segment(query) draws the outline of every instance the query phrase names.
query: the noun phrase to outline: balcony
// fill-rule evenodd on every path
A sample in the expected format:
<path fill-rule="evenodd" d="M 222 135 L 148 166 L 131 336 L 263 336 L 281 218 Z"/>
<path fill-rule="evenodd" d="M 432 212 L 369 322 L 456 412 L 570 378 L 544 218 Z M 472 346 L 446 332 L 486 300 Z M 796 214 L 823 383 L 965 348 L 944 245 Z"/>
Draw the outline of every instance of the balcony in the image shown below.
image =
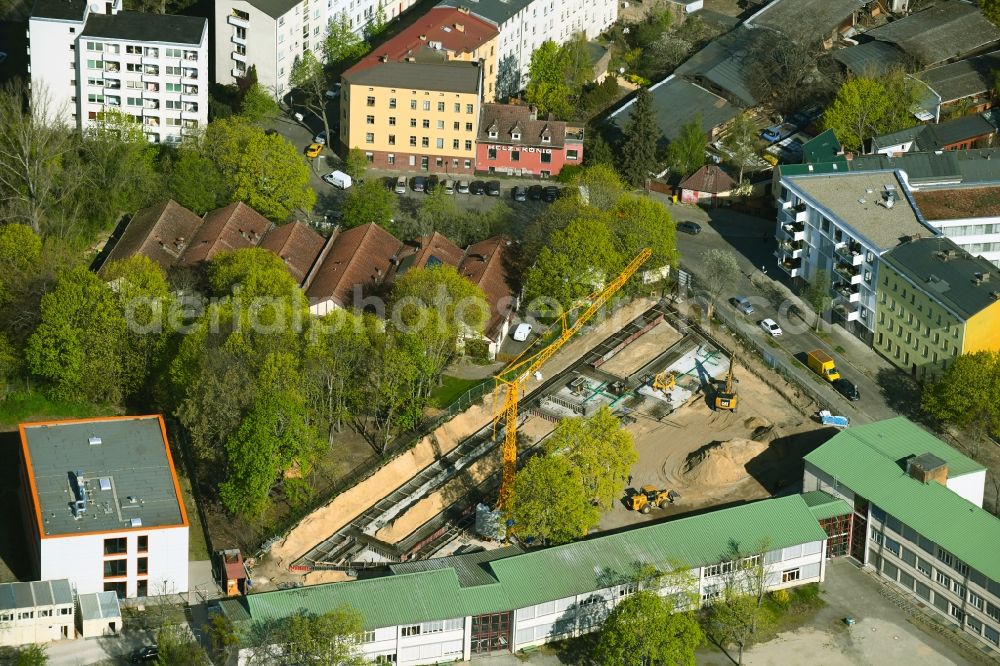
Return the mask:
<path fill-rule="evenodd" d="M 182 125 L 183 129 L 198 129 L 198 121 L 191 119 L 185 119 Z"/>
<path fill-rule="evenodd" d="M 120 71 L 120 63 L 112 61 L 105 61 L 104 66 L 105 72 L 116 73 Z"/>
<path fill-rule="evenodd" d="M 144 86 L 144 91 L 153 93 L 157 93 L 160 91 L 160 87 L 159 83 L 155 82 L 147 82 Z"/>
<path fill-rule="evenodd" d="M 246 63 L 247 59 L 245 54 L 241 54 L 235 51 L 231 53 L 232 60 L 239 62 Z"/>
<path fill-rule="evenodd" d="M 191 68 L 183 68 L 182 71 L 182 79 L 189 80 L 198 80 L 198 70 Z"/>
<path fill-rule="evenodd" d="M 860 300 L 860 286 L 842 282 L 837 282 L 833 284 L 832 292 L 835 298 L 850 303 L 858 303 Z"/>
<path fill-rule="evenodd" d="M 852 285 L 856 285 L 862 283 L 862 276 L 859 270 L 855 266 L 845 263 L 839 263 L 834 266 L 834 273 L 842 278 Z"/>
<path fill-rule="evenodd" d="M 198 61 L 198 53 L 195 51 L 187 51 L 187 50 L 183 52 L 183 60 L 190 62 L 194 62 Z"/>
<path fill-rule="evenodd" d="M 239 13 L 243 15 L 238 15 L 232 12 L 227 18 L 227 23 L 233 26 L 243 28 L 249 28 L 249 15 L 242 12 Z"/>
<path fill-rule="evenodd" d="M 806 205 L 802 203 L 800 203 L 793 207 L 794 217 L 795 222 L 804 224 L 808 218 L 808 209 Z"/>
<path fill-rule="evenodd" d="M 183 111 L 189 113 L 198 113 L 198 104 L 191 102 L 183 103 Z"/>
<path fill-rule="evenodd" d="M 833 312 L 846 321 L 854 321 L 860 319 L 860 312 L 853 306 L 841 302 L 834 305 Z"/>
<path fill-rule="evenodd" d="M 231 36 L 231 43 L 245 46 L 247 43 L 246 39 L 235 35 Z"/>
<path fill-rule="evenodd" d="M 148 109 L 159 109 L 159 101 L 155 100 L 143 100 L 143 108 Z"/>
<path fill-rule="evenodd" d="M 790 200 L 779 200 L 779 208 L 782 210 L 790 210 L 794 203 Z"/>
<path fill-rule="evenodd" d="M 113 79 L 104 79 L 104 86 L 105 90 L 119 90 L 121 87 L 121 81 Z"/>
<path fill-rule="evenodd" d="M 778 266 L 791 277 L 797 277 L 801 275 L 801 268 L 802 264 L 801 259 L 796 259 L 785 256 L 778 259 Z"/>
<path fill-rule="evenodd" d="M 145 65 L 142 69 L 142 73 L 145 75 L 154 76 L 158 76 L 160 72 L 159 66 L 155 65 Z"/>
<path fill-rule="evenodd" d="M 238 68 L 239 67 L 234 67 L 231 71 L 231 75 L 235 78 L 239 78 L 245 76 L 247 70 Z"/>
<path fill-rule="evenodd" d="M 800 241 L 793 241 L 783 240 L 778 242 L 778 248 L 781 253 L 791 256 L 793 258 L 800 258 L 803 253 L 803 243 Z"/>
<path fill-rule="evenodd" d="M 145 116 L 143 120 L 143 124 L 147 127 L 152 128 L 159 128 L 160 122 L 158 117 Z"/>
<path fill-rule="evenodd" d="M 864 255 L 862 246 L 858 243 L 851 241 L 835 247 L 835 253 L 838 258 L 854 267 L 860 266 L 863 262 Z"/>
<path fill-rule="evenodd" d="M 780 229 L 791 241 L 803 241 L 805 236 L 805 228 L 804 224 L 795 222 L 781 223 Z"/>

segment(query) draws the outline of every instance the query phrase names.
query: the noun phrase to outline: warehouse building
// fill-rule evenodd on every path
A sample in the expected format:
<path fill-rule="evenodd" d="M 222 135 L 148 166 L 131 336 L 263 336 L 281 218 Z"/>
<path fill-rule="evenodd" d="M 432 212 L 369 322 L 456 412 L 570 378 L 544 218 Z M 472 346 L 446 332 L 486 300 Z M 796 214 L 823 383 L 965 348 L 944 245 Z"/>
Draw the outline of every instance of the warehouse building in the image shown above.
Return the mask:
<path fill-rule="evenodd" d="M 74 622 L 75 614 L 73 590 L 67 579 L 0 584 L 0 646 L 13 646 L 74 638 Z"/>

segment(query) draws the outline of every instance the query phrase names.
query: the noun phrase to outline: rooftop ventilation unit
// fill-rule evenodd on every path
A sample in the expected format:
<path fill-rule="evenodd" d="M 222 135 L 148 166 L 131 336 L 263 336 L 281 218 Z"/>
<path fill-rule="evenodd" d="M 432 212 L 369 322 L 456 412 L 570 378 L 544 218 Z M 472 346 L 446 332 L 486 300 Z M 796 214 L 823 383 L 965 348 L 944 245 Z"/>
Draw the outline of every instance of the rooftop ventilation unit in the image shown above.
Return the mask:
<path fill-rule="evenodd" d="M 142 526 L 142 522 L 141 518 L 135 517 L 134 518 L 130 518 L 129 521 L 130 527 L 140 527 Z"/>
<path fill-rule="evenodd" d="M 101 491 L 108 491 L 112 489 L 111 480 L 109 477 L 101 477 L 99 480 L 99 486 Z"/>
<path fill-rule="evenodd" d="M 74 517 L 79 519 L 86 511 L 87 496 L 85 484 L 86 482 L 82 471 L 70 472 L 71 487 L 73 491 L 74 497 L 71 507 Z"/>
<path fill-rule="evenodd" d="M 102 437 L 92 436 L 88 438 L 89 445 L 93 446 L 102 444 Z"/>

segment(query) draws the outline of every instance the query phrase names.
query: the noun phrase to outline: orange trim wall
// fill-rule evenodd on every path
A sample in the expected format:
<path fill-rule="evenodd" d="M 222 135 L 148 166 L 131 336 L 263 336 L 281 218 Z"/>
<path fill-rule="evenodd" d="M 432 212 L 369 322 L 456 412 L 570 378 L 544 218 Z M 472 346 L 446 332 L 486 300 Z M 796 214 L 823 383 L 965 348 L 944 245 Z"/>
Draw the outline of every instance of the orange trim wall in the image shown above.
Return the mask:
<path fill-rule="evenodd" d="M 189 526 L 186 511 L 170 449 L 162 415 L 147 415 L 100 417 L 33 422 L 19 424 L 19 431 L 29 485 L 35 510 L 39 539 L 49 539 L 73 537 L 83 535 L 92 535 L 135 532 L 143 532 Z M 158 420 L 165 449 L 165 453 L 175 492 L 181 517 L 181 523 L 168 525 L 79 532 L 59 535 L 45 535 L 42 516 L 27 439 L 25 431 L 26 427 L 37 427 L 57 425 L 67 425 L 91 422 L 99 422 L 152 419 Z"/>

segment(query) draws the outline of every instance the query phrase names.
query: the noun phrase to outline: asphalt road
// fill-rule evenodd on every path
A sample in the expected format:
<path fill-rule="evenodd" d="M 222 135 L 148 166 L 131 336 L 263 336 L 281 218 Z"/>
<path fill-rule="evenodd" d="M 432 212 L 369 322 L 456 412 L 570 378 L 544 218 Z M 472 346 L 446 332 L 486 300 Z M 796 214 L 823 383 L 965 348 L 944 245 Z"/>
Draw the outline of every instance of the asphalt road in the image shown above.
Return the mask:
<path fill-rule="evenodd" d="M 814 381 L 811 386 L 825 395 L 853 422 L 869 422 L 898 416 L 896 408 L 906 398 L 901 394 L 902 388 L 909 385 L 906 377 L 859 340 L 839 326 L 825 324 L 828 332 L 824 338 L 813 332 L 811 310 L 786 289 L 788 299 L 777 307 L 765 297 L 757 286 L 765 280 L 777 280 L 786 286 L 773 254 L 775 248 L 774 221 L 740 214 L 727 209 L 706 210 L 688 205 L 669 205 L 675 219 L 695 221 L 702 226 L 702 232 L 695 236 L 678 232 L 677 244 L 681 254 L 682 265 L 696 274 L 705 269 L 700 255 L 706 250 L 714 248 L 734 251 L 742 271 L 737 283 L 723 290 L 718 307 L 726 309 L 731 316 L 743 322 L 740 328 L 757 341 L 766 344 L 767 335 L 757 323 L 765 317 L 775 319 L 784 333 L 773 341 L 792 355 L 822 348 L 833 357 L 842 376 L 855 383 L 862 399 L 855 402 L 846 400 L 830 386 Z M 748 316 L 737 313 L 727 300 L 735 296 L 746 296 L 754 306 L 754 313 Z M 796 308 L 804 312 L 808 323 L 794 313 Z"/>

